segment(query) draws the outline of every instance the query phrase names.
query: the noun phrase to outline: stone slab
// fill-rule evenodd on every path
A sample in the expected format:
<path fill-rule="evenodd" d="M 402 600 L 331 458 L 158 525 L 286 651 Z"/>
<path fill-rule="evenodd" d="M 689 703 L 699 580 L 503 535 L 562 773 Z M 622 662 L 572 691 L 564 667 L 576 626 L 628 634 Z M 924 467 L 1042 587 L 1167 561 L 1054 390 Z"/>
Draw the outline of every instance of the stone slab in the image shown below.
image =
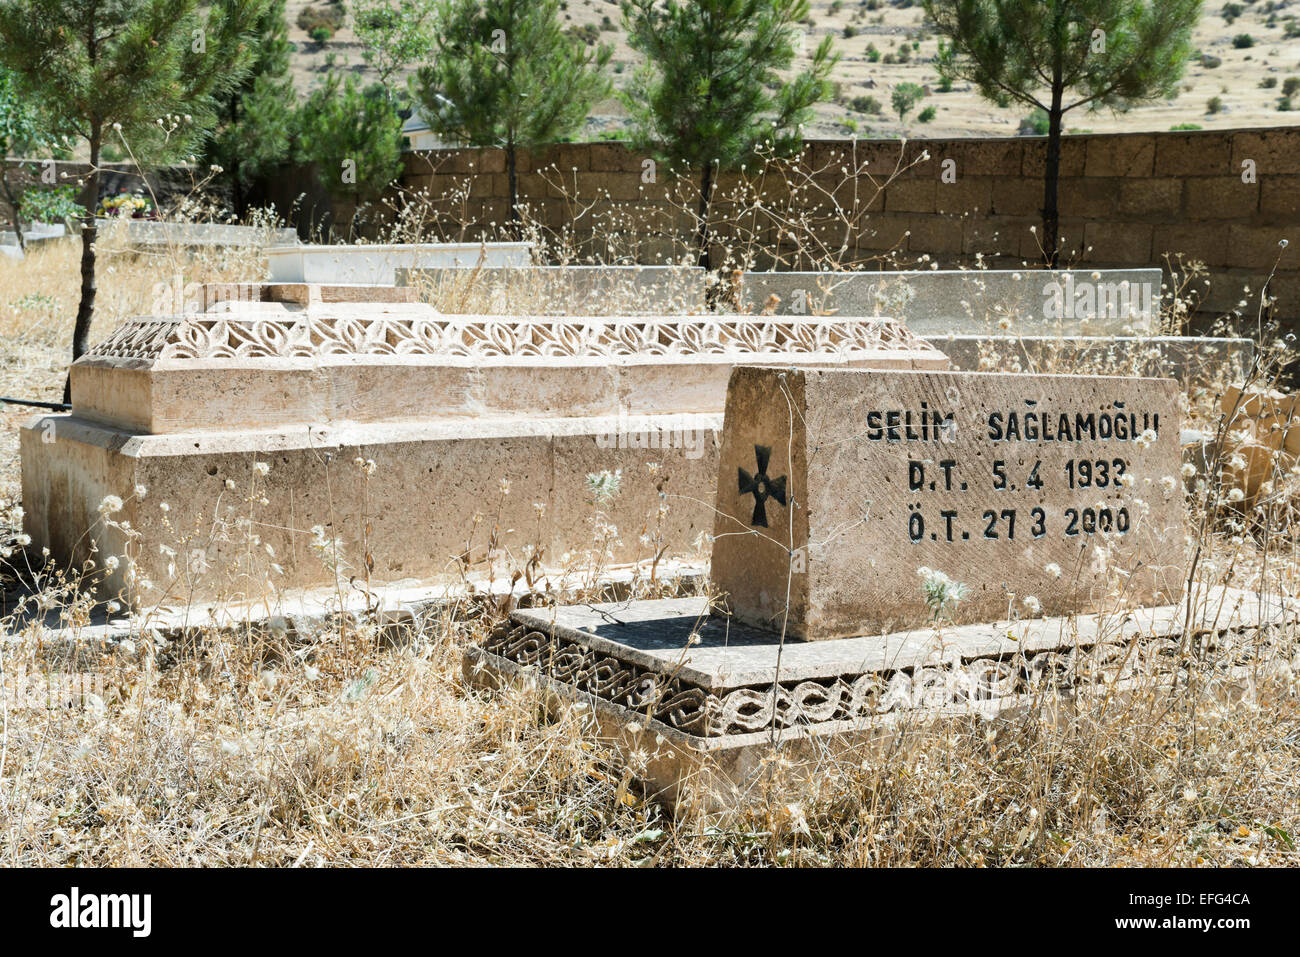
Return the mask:
<path fill-rule="evenodd" d="M 224 305 L 226 311 L 253 304 L 270 303 L 308 307 L 320 307 L 337 304 L 357 305 L 362 304 L 413 304 L 418 302 L 415 289 L 402 286 L 378 286 L 362 284 L 347 284 L 278 282 L 274 283 L 207 283 L 198 288 L 192 306 L 187 302 L 185 312 L 202 312 L 215 311 Z"/>
<path fill-rule="evenodd" d="M 1179 674 L 1176 650 L 1189 624 L 1197 633 L 1206 659 L 1222 662 L 1213 679 L 1215 694 L 1232 699 L 1247 690 L 1270 632 L 1266 626 L 1297 620 L 1296 603 L 1235 589 L 1207 588 L 1175 605 L 1108 610 L 1105 614 L 992 622 L 932 631 L 813 643 L 784 641 L 711 613 L 707 598 L 689 598 L 519 609 L 484 642 L 467 647 L 463 663 L 465 682 L 481 689 L 519 682 L 544 689 L 561 706 L 577 703 L 589 707 L 599 737 L 628 759 L 633 755 L 648 791 L 679 811 L 731 809 L 762 793 L 770 760 L 778 755 L 798 780 L 817 776 L 830 760 L 871 761 L 901 746 L 908 737 L 946 719 L 991 721 L 1034 713 L 1049 721 L 1067 720 L 1081 701 L 1105 694 L 1116 706 L 1139 683 L 1170 684 Z"/>
<path fill-rule="evenodd" d="M 438 625 L 468 599 L 488 601 L 507 611 L 542 594 L 559 602 L 575 601 L 593 591 L 612 598 L 654 592 L 690 594 L 700 591 L 707 575 L 707 563 L 669 561 L 609 565 L 594 580 L 557 568 L 543 568 L 531 585 L 523 580 L 473 573 L 456 582 L 428 583 L 413 579 L 373 583 L 368 592 L 352 589 L 341 594 L 336 588 L 292 589 L 277 592 L 269 602 L 191 601 L 184 597 L 154 605 L 134 614 L 99 603 L 89 608 L 84 619 L 69 621 L 63 617 L 61 607 L 42 608 L 38 601 L 26 601 L 20 609 L 12 607 L 35 592 L 9 592 L 11 605 L 0 610 L 7 614 L 13 609 L 11 636 L 35 624 L 51 660 L 83 659 L 94 663 L 124 640 L 149 637 L 164 643 L 198 636 L 213 631 L 255 633 L 288 625 L 305 639 L 339 613 L 360 618 L 372 616 L 382 623 L 413 628 Z"/>
<path fill-rule="evenodd" d="M 1253 339 L 1184 336 L 1116 337 L 1007 336 L 948 334 L 924 336 L 925 340 L 946 354 L 955 370 L 1078 373 L 1175 378 L 1186 388 L 1221 387 L 1227 383 L 1241 381 L 1252 363 L 1256 347 Z"/>
<path fill-rule="evenodd" d="M 769 310 L 785 315 L 889 316 L 905 322 L 912 331 L 920 335 L 998 333 L 1022 335 L 1120 335 L 1153 332 L 1160 309 L 1161 269 L 1052 270 L 1005 270 L 853 272 L 750 272 L 741 278 L 741 310 L 758 313 Z"/>
<path fill-rule="evenodd" d="M 113 229 L 125 227 L 127 241 L 134 245 L 149 246 L 231 246 L 285 244 L 298 242 L 296 230 L 289 228 L 273 228 L 245 226 L 235 224 L 185 223 L 127 219 L 100 219 L 97 224 L 100 229 Z"/>
<path fill-rule="evenodd" d="M 288 245 L 272 247 L 266 251 L 272 282 L 396 285 L 398 269 L 498 267 L 528 265 L 532 260 L 532 244 L 524 242 L 492 243 L 369 244 L 365 245 Z"/>
<path fill-rule="evenodd" d="M 479 316 L 439 316 L 426 305 L 407 301 L 354 303 L 341 297 L 354 287 L 274 285 L 204 290 L 217 297 L 207 312 L 127 321 L 72 366 L 72 406 L 83 418 L 154 434 L 346 422 L 372 422 L 512 414 L 527 417 L 706 412 L 722 411 L 730 367 L 737 362 L 768 361 L 778 364 L 883 368 L 948 368 L 944 355 L 887 320 L 799 320 L 719 316 L 522 318 Z"/>
<path fill-rule="evenodd" d="M 567 266 L 534 266 L 505 268 L 397 270 L 397 283 L 416 287 L 425 301 L 435 304 L 442 312 L 457 313 L 487 312 L 500 315 L 581 315 L 696 314 L 705 311 L 706 271 L 700 266 L 605 266 L 575 265 Z"/>
<path fill-rule="evenodd" d="M 1182 585 L 1183 514 L 1178 386 L 1173 380 L 945 372 L 859 372 L 738 367 L 729 385 L 719 477 L 712 576 L 738 620 L 813 641 L 925 625 L 933 615 L 922 594 L 920 569 L 932 569 L 966 586 L 965 598 L 943 610 L 958 623 L 997 618 L 1027 599 L 1050 615 L 1089 611 L 1119 586 L 1135 605 L 1176 601 Z"/>
<path fill-rule="evenodd" d="M 37 222 L 27 224 L 23 230 L 23 239 L 25 243 L 30 244 L 64 237 L 68 235 L 67 227 L 61 223 L 50 224 Z M 16 232 L 12 229 L 2 229 L 0 233 L 0 247 L 12 246 L 18 248 L 18 240 Z"/>
<path fill-rule="evenodd" d="M 339 546 L 343 590 L 354 581 L 384 582 L 408 579 L 444 583 L 491 566 L 507 577 L 536 557 L 548 568 L 593 569 L 598 565 L 695 558 L 707 552 L 721 415 L 547 418 L 489 417 L 397 423 L 362 423 L 148 435 L 67 415 L 36 416 L 20 432 L 25 531 L 32 537 L 33 555 L 48 547 L 58 568 L 78 567 L 94 557 L 100 600 L 119 596 L 139 608 L 184 595 L 191 600 L 249 600 L 276 590 L 332 586 L 335 573 L 314 545 L 316 525 Z M 113 518 L 142 534 L 149 548 L 134 548 L 121 528 L 103 522 L 100 505 L 111 494 L 124 502 Z M 598 508 L 586 476 L 604 471 L 621 475 L 617 494 Z M 137 564 L 137 583 L 128 581 L 125 557 L 129 552 Z M 357 458 L 375 463 L 370 472 L 354 463 Z M 120 558 L 116 569 L 103 566 L 109 555 Z"/>

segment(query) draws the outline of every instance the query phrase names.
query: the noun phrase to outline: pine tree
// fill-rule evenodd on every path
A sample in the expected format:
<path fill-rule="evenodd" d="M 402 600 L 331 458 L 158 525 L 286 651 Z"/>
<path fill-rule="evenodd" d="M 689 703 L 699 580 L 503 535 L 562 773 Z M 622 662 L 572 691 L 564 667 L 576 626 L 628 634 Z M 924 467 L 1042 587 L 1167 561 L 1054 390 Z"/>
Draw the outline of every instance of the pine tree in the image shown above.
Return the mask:
<path fill-rule="evenodd" d="M 252 29 L 252 58 L 248 72 L 238 86 L 221 97 L 218 109 L 219 123 L 205 147 L 204 162 L 221 166 L 231 182 L 235 213 L 241 217 L 246 211 L 247 188 L 263 172 L 286 159 L 290 152 L 296 103 L 290 68 L 291 45 L 288 41 L 284 0 L 269 0 Z M 220 5 L 229 5 L 233 0 L 219 0 Z"/>
<path fill-rule="evenodd" d="M 338 71 L 331 71 L 323 84 L 312 92 L 299 111 L 299 158 L 316 163 L 322 179 L 331 192 L 351 196 L 356 206 L 379 195 L 401 172 L 401 119 L 384 89 L 377 84 L 363 91 L 356 76 L 349 73 L 344 79 Z"/>
<path fill-rule="evenodd" d="M 419 70 L 412 89 L 432 130 L 474 146 L 499 146 L 505 150 L 511 223 L 518 223 L 517 150 L 551 144 L 581 129 L 594 103 L 608 95 L 612 85 L 603 73 L 613 50 L 604 44 L 592 50 L 560 29 L 560 0 L 448 0 L 440 10 L 440 29 L 434 62 Z"/>
<path fill-rule="evenodd" d="M 949 43 L 938 61 L 941 78 L 964 78 L 974 83 L 985 98 L 997 102 L 1018 101 L 1044 111 L 1048 117 L 1047 151 L 1042 214 L 1043 229 L 1042 246 L 1048 265 L 1059 264 L 1059 219 L 1058 190 L 1063 114 L 1077 108 L 1128 107 L 1142 101 L 1174 97 L 1192 49 L 1191 33 L 1199 17 L 1202 0 L 924 0 L 926 13 Z M 1067 102 L 1068 91 L 1074 91 L 1076 98 Z"/>
<path fill-rule="evenodd" d="M 216 122 L 216 101 L 239 83 L 249 59 L 248 33 L 265 0 L 237 0 L 212 6 L 204 17 L 198 0 L 0 0 L 0 63 L 13 71 L 21 89 L 53 130 L 83 138 L 89 146 L 89 191 L 92 199 L 82 224 L 81 297 L 75 323 L 72 353 L 73 361 L 86 351 L 96 296 L 95 253 L 100 154 L 109 136 L 120 137 L 141 163 L 161 163 L 191 154 Z M 65 384 L 64 401 L 70 401 L 70 386 Z"/>
<path fill-rule="evenodd" d="M 668 163 L 701 170 L 695 243 L 701 266 L 709 266 L 709 210 L 716 174 L 756 160 L 764 152 L 789 156 L 802 148 L 802 125 L 811 115 L 811 106 L 831 96 L 829 74 L 837 60 L 827 35 L 813 52 L 808 68 L 787 82 L 777 73 L 793 66 L 801 21 L 809 15 L 806 0 L 625 0 L 623 10 L 631 47 L 645 55 L 648 61 L 623 98 L 634 120 L 633 148 L 647 150 Z"/>
<path fill-rule="evenodd" d="M 8 70 L 0 66 L 0 184 L 13 212 L 14 225 L 20 249 L 26 250 L 20 211 L 20 199 L 14 192 L 10 181 L 7 160 L 21 151 L 32 149 L 43 140 L 38 115 L 21 96 L 13 77 Z"/>

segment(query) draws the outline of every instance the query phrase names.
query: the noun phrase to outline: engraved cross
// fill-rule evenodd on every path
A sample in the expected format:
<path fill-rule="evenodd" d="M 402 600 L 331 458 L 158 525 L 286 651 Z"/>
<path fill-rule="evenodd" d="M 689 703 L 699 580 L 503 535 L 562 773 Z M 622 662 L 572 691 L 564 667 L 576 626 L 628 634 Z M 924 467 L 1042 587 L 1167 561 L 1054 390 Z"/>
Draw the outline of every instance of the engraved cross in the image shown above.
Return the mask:
<path fill-rule="evenodd" d="M 755 452 L 757 464 L 757 474 L 752 476 L 744 468 L 738 468 L 738 482 L 740 495 L 753 494 L 755 502 L 750 525 L 757 527 L 768 527 L 765 503 L 769 497 L 783 506 L 787 504 L 786 491 L 787 478 L 783 476 L 777 479 L 770 479 L 767 474 L 771 451 L 769 446 L 755 445 Z"/>

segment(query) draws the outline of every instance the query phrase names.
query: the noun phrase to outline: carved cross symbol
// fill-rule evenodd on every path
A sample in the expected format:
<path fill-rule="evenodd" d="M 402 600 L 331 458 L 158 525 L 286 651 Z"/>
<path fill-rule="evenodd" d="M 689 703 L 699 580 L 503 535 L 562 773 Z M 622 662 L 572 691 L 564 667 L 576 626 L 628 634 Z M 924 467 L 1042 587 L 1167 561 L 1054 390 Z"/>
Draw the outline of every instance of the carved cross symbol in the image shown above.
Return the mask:
<path fill-rule="evenodd" d="M 751 476 L 744 468 L 738 468 L 739 494 L 754 494 L 755 503 L 750 525 L 758 527 L 768 527 L 765 503 L 768 498 L 772 498 L 783 506 L 787 504 L 786 493 L 786 476 L 771 480 L 766 474 L 772 449 L 768 446 L 754 445 L 757 464 L 757 475 Z"/>

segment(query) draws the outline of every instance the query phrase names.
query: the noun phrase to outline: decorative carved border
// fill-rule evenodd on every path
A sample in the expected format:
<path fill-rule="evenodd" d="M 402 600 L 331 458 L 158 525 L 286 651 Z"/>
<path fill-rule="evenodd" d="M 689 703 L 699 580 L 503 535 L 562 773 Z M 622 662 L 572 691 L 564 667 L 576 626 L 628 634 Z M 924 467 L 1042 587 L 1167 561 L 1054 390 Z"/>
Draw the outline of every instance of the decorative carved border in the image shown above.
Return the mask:
<path fill-rule="evenodd" d="M 948 707 L 1116 681 L 1153 670 L 1168 674 L 1178 667 L 1179 639 L 1152 635 L 1139 638 L 1136 650 L 1127 639 L 1009 658 L 987 657 L 914 669 L 885 670 L 860 675 L 788 682 L 772 685 L 738 688 L 720 695 L 583 645 L 560 634 L 551 635 L 508 619 L 496 626 L 481 646 L 483 651 L 522 666 L 537 668 L 551 678 L 695 736 L 712 737 L 759 732 L 776 725 L 778 729 L 865 718 L 902 710 Z M 1246 663 L 1253 652 L 1246 646 L 1230 662 L 1234 666 Z"/>
<path fill-rule="evenodd" d="M 397 355 L 461 356 L 475 358 L 519 356 L 578 357 L 804 354 L 842 355 L 869 352 L 905 350 L 939 355 L 939 351 L 895 320 L 768 317 L 641 317 L 609 320 L 434 317 L 320 317 L 268 318 L 189 316 L 129 319 L 87 353 L 91 356 L 112 358 L 192 360 L 223 358 L 311 358 L 328 356 Z"/>

